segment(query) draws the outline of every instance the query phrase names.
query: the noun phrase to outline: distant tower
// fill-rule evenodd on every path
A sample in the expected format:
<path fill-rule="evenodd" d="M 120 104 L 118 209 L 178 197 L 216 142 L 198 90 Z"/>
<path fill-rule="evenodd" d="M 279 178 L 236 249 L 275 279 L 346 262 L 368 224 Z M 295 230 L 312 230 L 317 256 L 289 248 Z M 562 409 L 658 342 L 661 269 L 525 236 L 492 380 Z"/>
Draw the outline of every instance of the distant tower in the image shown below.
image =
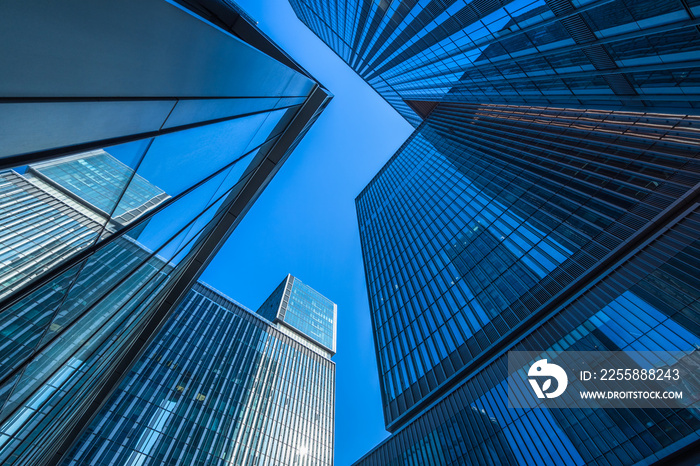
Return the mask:
<path fill-rule="evenodd" d="M 333 354 L 336 350 L 337 318 L 337 306 L 332 302 L 310 287 L 291 275 L 288 275 L 256 312 L 267 319 L 284 327 L 289 328 L 309 338 Z"/>

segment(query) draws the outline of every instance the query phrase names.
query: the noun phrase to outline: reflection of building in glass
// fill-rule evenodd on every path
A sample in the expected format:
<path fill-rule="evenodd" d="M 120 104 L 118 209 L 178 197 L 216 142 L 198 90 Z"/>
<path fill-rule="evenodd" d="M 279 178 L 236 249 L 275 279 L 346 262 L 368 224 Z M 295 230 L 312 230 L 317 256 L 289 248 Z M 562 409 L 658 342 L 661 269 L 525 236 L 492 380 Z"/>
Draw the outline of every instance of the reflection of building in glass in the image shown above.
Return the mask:
<path fill-rule="evenodd" d="M 14 204 L 10 205 L 4 218 L 7 243 L 2 243 L 2 254 L 15 258 L 3 270 L 5 278 L 1 283 L 6 289 L 6 294 L 18 285 L 17 277 L 24 278 L 20 285 L 45 272 L 71 255 L 92 245 L 105 229 L 113 233 L 124 219 L 125 210 L 112 217 L 121 192 L 129 181 L 136 178 L 135 172 L 104 151 L 94 151 L 27 167 L 23 176 L 14 171 L 2 172 L 4 178 L 13 182 L 5 186 Z M 165 277 L 172 268 L 132 238 L 134 230 L 125 235 L 117 237 L 82 267 L 80 281 L 75 282 L 75 273 L 60 277 L 49 286 L 41 288 L 24 299 L 6 308 L 0 326 L 4 337 L 1 366 L 3 373 L 15 371 L 28 361 L 35 349 L 67 331 L 79 342 L 100 338 L 99 333 L 92 335 L 95 329 L 111 320 L 115 322 L 127 315 L 128 306 L 119 310 L 130 294 L 146 296 L 159 290 L 157 276 Z M 130 191 L 128 201 L 135 211 L 144 211 L 168 198 L 163 191 L 140 178 L 138 191 Z M 83 360 L 74 354 L 50 381 L 65 380 L 83 365 Z M 58 388 L 41 390 L 30 398 L 26 405 L 37 405 L 50 402 Z M 25 393 L 31 393 L 36 388 L 30 379 L 15 388 L 10 402 Z M 3 433 L 11 432 L 28 412 L 25 408 L 1 429 Z M 116 277 L 122 277 L 121 292 L 111 291 Z M 9 396 L 10 385 L 5 385 L 2 400 Z M 106 202 L 113 202 L 112 208 L 102 209 Z M 72 285 L 70 296 L 65 290 Z M 86 307 L 92 310 L 83 316 Z"/>
<path fill-rule="evenodd" d="M 700 335 L 697 240 L 700 236 L 695 209 L 700 191 L 700 146 L 697 130 L 700 89 L 697 85 L 700 33 L 695 24 L 699 6 L 673 0 L 591 2 L 551 1 L 383 1 L 378 2 L 290 0 L 300 18 L 417 129 L 356 200 L 387 429 L 394 434 L 357 464 L 630 464 L 660 460 L 684 460 L 697 449 L 698 415 L 690 410 L 656 412 L 641 409 L 598 412 L 515 411 L 507 409 L 505 355 L 508 350 L 693 349 Z M 472 419 L 455 433 L 453 420 L 477 409 L 494 422 Z"/>
<path fill-rule="evenodd" d="M 0 274 L 0 296 L 4 296 L 73 254 L 93 244 L 104 228 L 109 232 L 113 232 L 170 197 L 161 190 L 138 175 L 131 169 L 104 151 L 100 150 L 28 166 L 24 175 L 13 171 L 7 171 L 0 174 L 4 182 L 1 188 L 5 194 L 2 199 L 3 215 L 1 219 L 0 257 L 6 258 Z M 131 187 L 121 196 L 128 183 Z"/>
<path fill-rule="evenodd" d="M 0 189 L 3 195 L 0 199 L 2 211 L 2 224 L 0 232 L 0 260 L 2 264 L 0 271 L 0 296 L 5 296 L 12 291 L 43 272 L 53 264 L 58 263 L 64 258 L 84 248 L 93 242 L 101 227 L 99 223 L 46 192 L 18 173 L 12 171 L 0 172 Z"/>
<path fill-rule="evenodd" d="M 86 204 L 92 209 L 115 222 L 126 224 L 170 197 L 163 190 L 152 184 L 132 169 L 103 150 L 98 150 L 47 162 L 31 165 L 28 169 L 28 173 L 36 183 L 41 183 L 48 188 L 53 188 L 63 192 L 79 203 Z M 129 190 L 123 190 L 129 184 Z"/>
<path fill-rule="evenodd" d="M 199 464 L 332 465 L 333 461 L 335 366 L 330 359 L 331 353 L 316 342 L 262 318 L 204 284 L 198 283 L 193 288 L 64 460 L 64 464 L 104 464 L 114 460 L 118 464 Z M 317 298 L 336 306 L 313 290 L 304 285 L 315 296 L 299 300 L 311 317 Z M 282 294 L 274 293 L 265 303 L 280 306 L 285 299 Z M 289 276 L 288 280 L 301 284 L 299 280 Z"/>
<path fill-rule="evenodd" d="M 0 464 L 58 464 L 193 284 L 206 265 L 276 173 L 329 100 L 328 93 L 231 6 L 222 4 L 219 21 L 204 21 L 189 10 L 160 0 L 127 0 L 117 3 L 76 0 L 61 4 L 41 0 L 8 4 L 0 18 L 0 31 L 4 32 L 0 61 L 11 64 L 0 83 L 2 135 L 0 150 L 0 416 Z M 189 2 L 194 10 L 210 11 Z"/>

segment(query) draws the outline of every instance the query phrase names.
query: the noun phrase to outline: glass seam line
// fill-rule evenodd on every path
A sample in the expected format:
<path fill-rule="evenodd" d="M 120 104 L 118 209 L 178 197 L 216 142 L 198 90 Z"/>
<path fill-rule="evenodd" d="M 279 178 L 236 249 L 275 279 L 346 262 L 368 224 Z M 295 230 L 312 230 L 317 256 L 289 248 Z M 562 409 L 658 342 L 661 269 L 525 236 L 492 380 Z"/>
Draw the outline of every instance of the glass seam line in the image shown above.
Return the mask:
<path fill-rule="evenodd" d="M 0 170 L 11 169 L 16 167 L 49 160 L 55 159 L 61 156 L 68 155 L 77 154 L 106 147 L 149 138 L 154 138 L 163 135 L 214 124 L 269 112 L 276 110 L 290 109 L 296 107 L 300 107 L 304 104 L 296 104 L 274 109 L 270 109 L 224 117 L 191 123 L 174 127 L 123 136 L 115 137 L 77 144 L 65 147 L 48 149 L 0 158 Z"/>

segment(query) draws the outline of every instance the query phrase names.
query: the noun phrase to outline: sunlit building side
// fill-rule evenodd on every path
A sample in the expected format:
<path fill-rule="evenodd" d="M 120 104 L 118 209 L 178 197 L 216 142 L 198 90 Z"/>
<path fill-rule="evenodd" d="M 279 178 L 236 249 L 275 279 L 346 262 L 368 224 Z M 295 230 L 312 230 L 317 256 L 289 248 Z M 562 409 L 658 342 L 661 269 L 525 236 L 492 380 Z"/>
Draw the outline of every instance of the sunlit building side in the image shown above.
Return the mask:
<path fill-rule="evenodd" d="M 107 463 L 149 465 L 186 464 L 333 465 L 334 404 L 335 398 L 335 365 L 328 350 L 293 327 L 271 322 L 204 284 L 197 283 L 64 460 L 63 465 L 99 465 Z M 308 287 L 316 296 L 297 301 L 307 309 L 316 307 L 321 299 L 333 309 L 335 305 L 317 292 Z M 273 293 L 265 304 L 284 306 L 284 294 Z M 282 284 L 292 281 L 302 283 L 290 275 Z M 313 313 L 299 313 L 313 320 Z"/>

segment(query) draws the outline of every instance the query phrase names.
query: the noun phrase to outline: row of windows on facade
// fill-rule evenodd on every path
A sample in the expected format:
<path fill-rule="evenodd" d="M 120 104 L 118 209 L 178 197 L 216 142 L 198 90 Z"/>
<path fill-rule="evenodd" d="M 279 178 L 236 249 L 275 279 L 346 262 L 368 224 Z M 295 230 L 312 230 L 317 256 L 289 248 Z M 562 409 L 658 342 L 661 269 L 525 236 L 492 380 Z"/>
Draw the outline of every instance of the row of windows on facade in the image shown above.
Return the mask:
<path fill-rule="evenodd" d="M 420 359 L 415 355 L 414 364 L 408 365 L 410 372 L 399 377 L 394 373 L 397 386 L 401 386 L 405 389 L 409 384 L 407 380 L 410 376 L 413 382 L 425 372 L 423 365 L 430 367 L 431 363 L 428 354 L 436 354 L 441 359 L 445 358 L 447 354 L 446 348 L 452 351 L 467 338 L 486 323 L 500 317 L 492 305 L 484 305 L 484 292 L 481 296 L 473 297 L 477 292 L 485 287 L 500 273 L 505 273 L 509 270 L 506 265 L 496 266 L 488 266 L 482 273 L 473 270 L 474 263 L 469 267 L 462 266 L 458 275 L 446 259 L 440 260 L 441 256 L 445 256 L 444 250 L 450 251 L 450 244 L 445 244 L 454 239 L 454 232 L 450 232 L 449 227 L 456 223 L 462 224 L 461 216 L 466 216 L 470 212 L 492 221 L 490 225 L 483 225 L 489 227 L 489 231 L 483 234 L 499 236 L 503 240 L 508 232 L 522 235 L 517 241 L 518 245 L 529 244 L 530 248 L 537 247 L 536 239 L 540 239 L 540 244 L 545 243 L 534 257 L 539 264 L 544 264 L 544 272 L 552 271 L 554 263 L 561 262 L 562 253 L 570 249 L 578 249 L 580 245 L 573 244 L 567 248 L 556 247 L 562 243 L 569 245 L 574 236 L 568 233 L 571 229 L 564 230 L 564 234 L 555 235 L 556 241 L 547 243 L 542 239 L 543 233 L 535 229 L 536 234 L 530 233 L 523 235 L 527 229 L 514 230 L 509 224 L 522 224 L 522 219 L 515 217 L 515 221 L 509 221 L 507 217 L 513 215 L 497 204 L 498 208 L 488 214 L 473 208 L 475 203 L 479 204 L 478 199 L 478 194 L 470 193 L 471 188 L 464 181 L 462 176 L 462 185 L 452 197 L 436 201 L 447 194 L 445 189 L 440 190 L 439 180 L 449 179 L 451 184 L 460 179 L 460 175 L 452 170 L 448 173 L 444 171 L 430 174 L 435 183 L 429 184 L 426 193 L 421 193 L 421 203 L 415 200 L 397 199 L 403 192 L 399 189 L 394 199 L 385 204 L 390 218 L 406 219 L 412 220 L 417 219 L 425 220 L 421 216 L 430 215 L 423 225 L 413 227 L 414 231 L 421 231 L 423 237 L 406 237 L 396 230 L 401 227 L 401 219 L 397 222 L 382 221 L 382 210 L 378 212 L 377 222 L 382 229 L 391 229 L 390 235 L 387 231 L 376 231 L 365 229 L 364 237 L 371 238 L 363 244 L 371 244 L 367 248 L 370 252 L 369 256 L 380 252 L 373 252 L 371 243 L 378 242 L 378 238 L 383 238 L 391 244 L 382 246 L 382 256 L 377 262 L 385 266 L 384 258 L 392 259 L 391 251 L 401 250 L 397 243 L 403 243 L 406 247 L 406 251 L 402 254 L 404 261 L 397 260 L 389 266 L 388 277 L 376 281 L 384 285 L 375 284 L 372 278 L 373 273 L 371 261 L 368 267 L 370 293 L 374 294 L 377 287 L 381 286 L 380 290 L 385 296 L 379 296 L 375 304 L 378 309 L 381 320 L 375 322 L 379 335 L 379 346 L 384 347 L 389 341 L 393 341 L 397 346 L 400 341 L 404 347 L 394 352 L 403 355 L 410 353 L 410 348 L 416 348 L 416 341 L 428 340 L 428 344 L 432 351 L 426 352 L 425 346 L 420 346 L 424 364 L 420 364 Z M 425 318 L 421 321 L 425 330 L 423 335 L 414 339 L 408 332 L 411 343 L 407 345 L 406 338 L 395 338 L 399 336 L 405 336 L 397 330 L 410 328 L 413 318 L 409 317 L 394 325 L 394 321 L 401 318 L 407 309 L 411 313 L 410 309 L 429 310 L 433 305 L 432 311 L 426 312 L 429 325 L 427 330 Z M 449 315 L 445 316 L 439 314 L 438 310 L 448 310 L 452 312 L 465 306 L 456 304 L 471 300 L 472 311 L 464 313 L 469 317 L 482 316 L 482 322 L 475 321 L 467 325 L 463 316 L 457 315 L 456 319 L 462 325 L 454 326 L 455 321 L 449 319 Z M 408 160 L 396 159 L 404 162 L 401 166 L 404 172 L 395 176 L 402 176 L 402 180 L 410 179 L 408 173 L 414 173 L 416 178 L 425 179 L 429 177 L 420 170 L 430 164 L 412 160 L 409 156 Z M 492 299 L 501 295 L 517 283 L 517 277 L 509 273 L 503 277 L 510 279 L 499 287 L 496 294 L 489 294 Z M 478 277 L 483 274 L 483 280 L 469 280 L 469 274 L 465 278 L 470 285 L 466 288 L 453 286 L 455 279 L 466 274 L 476 273 Z M 442 327 L 443 342 L 435 336 L 436 343 L 431 342 L 431 335 L 437 335 L 437 327 L 434 321 L 441 322 L 447 321 L 449 325 Z M 527 250 L 519 249 L 515 246 L 508 249 L 522 257 L 527 254 Z M 398 281 L 405 285 L 400 288 L 403 298 L 399 295 L 398 286 L 389 286 L 400 276 L 404 277 Z M 389 358 L 395 363 L 402 359 L 394 354 L 393 348 L 389 346 Z M 620 243 L 618 239 L 597 254 L 599 258 L 612 246 Z M 571 278 L 564 275 L 560 281 L 559 288 L 570 282 Z M 546 223 L 558 226 L 558 230 L 563 230 L 558 218 Z M 437 242 L 425 236 L 425 232 L 432 232 L 438 238 Z M 667 205 L 675 198 L 671 196 L 665 196 L 662 206 Z M 452 215 L 444 215 L 440 207 L 434 206 L 437 201 L 446 211 L 451 211 Z M 401 213 L 405 205 L 411 210 L 404 215 L 396 215 L 397 210 Z M 392 331 L 390 335 L 385 335 L 386 329 L 385 322 L 389 322 Z M 433 281 L 428 280 L 424 273 L 431 269 Z M 598 233 L 594 230 L 587 235 L 588 241 Z M 446 276 L 441 277 L 439 270 L 447 271 L 452 268 L 452 273 L 447 272 Z M 658 205 L 659 200 L 655 199 L 654 213 L 659 211 Z M 508 304 L 503 299 L 499 299 L 499 308 Z M 386 364 L 383 369 L 386 373 L 393 364 Z M 390 168 L 382 175 L 387 178 L 390 176 Z M 499 231 L 498 223 L 508 230 Z M 528 288 L 520 286 L 520 295 Z M 532 286 L 535 282 L 531 279 L 525 282 Z M 432 252 L 436 256 L 431 260 L 429 254 Z M 627 236 L 633 232 L 630 228 L 626 232 Z M 579 234 L 578 237 L 585 241 L 586 237 Z M 485 249 L 498 251 L 492 246 Z M 418 245 L 424 245 L 425 249 L 420 250 Z M 526 264 L 531 267 L 534 261 L 530 261 Z M 688 187 L 678 187 L 678 192 Z M 449 293 L 448 288 L 454 293 L 456 298 Z M 489 316 L 485 316 L 484 309 L 489 312 Z M 459 207 L 451 210 L 449 206 L 455 206 Z M 546 228 L 543 223 L 538 222 L 541 227 Z M 421 283 L 427 283 L 426 287 L 421 287 Z M 627 210 L 620 210 L 618 216 Z M 433 306 L 436 301 L 442 305 Z M 467 292 L 466 296 L 462 296 L 462 291 Z M 412 296 L 411 301 L 404 295 Z M 488 210 L 482 201 L 483 209 Z M 434 351 L 436 346 L 441 352 Z M 448 165 L 443 163 L 440 169 Z M 415 193 L 411 193 L 411 197 L 415 197 Z M 418 274 L 422 276 L 422 280 L 418 278 Z M 585 269 L 579 268 L 578 273 Z M 398 165 L 398 160 L 392 163 Z M 407 253 L 410 247 L 412 253 Z M 404 289 L 408 287 L 408 294 Z M 414 153 L 420 154 L 417 149 Z M 466 282 L 457 282 L 463 285 Z M 424 254 L 428 249 L 430 253 Z M 415 312 L 419 317 L 421 313 Z M 382 303 L 386 298 L 386 304 Z M 377 186 L 378 191 L 382 188 Z M 538 212 L 543 213 L 541 208 Z M 413 258 L 408 260 L 409 255 Z M 533 241 L 528 240 L 533 237 Z M 384 254 L 385 249 L 388 253 Z M 497 270 L 501 272 L 494 273 Z M 435 315 L 434 319 L 431 314 Z"/>
<path fill-rule="evenodd" d="M 432 464 L 458 464 L 468 458 L 473 462 L 503 460 L 502 453 L 509 451 L 517 462 L 552 462 L 562 464 L 631 464 L 683 439 L 700 426 L 700 420 L 693 410 L 682 409 L 590 410 L 528 410 L 507 408 L 506 379 L 508 375 L 505 354 L 469 380 L 424 416 L 398 433 L 393 441 L 376 451 L 358 464 L 394 464 L 411 464 L 411 458 L 425 459 Z M 700 231 L 700 212 L 696 211 L 685 218 L 670 231 L 640 252 L 573 303 L 569 305 L 511 350 L 542 351 L 542 356 L 555 360 L 560 351 L 621 350 L 652 351 L 658 348 L 692 350 L 697 341 L 700 310 L 692 296 L 697 294 L 694 277 L 700 272 L 700 242 L 694 240 Z M 445 444 L 437 444 L 440 454 L 430 450 L 430 439 L 444 439 Z M 483 413 L 483 422 L 473 416 L 478 412 Z M 487 443 L 494 448 L 482 448 Z"/>
<path fill-rule="evenodd" d="M 134 450 L 142 454 L 155 454 L 154 458 L 179 457 L 181 452 L 172 449 L 185 425 L 198 425 L 205 430 L 185 442 L 182 458 L 202 458 L 213 451 L 210 445 L 218 432 L 232 432 L 217 441 L 217 451 L 229 444 L 221 459 L 226 459 L 228 452 L 236 450 L 241 454 L 233 457 L 239 459 L 253 450 L 264 456 L 268 452 L 278 458 L 286 458 L 288 453 L 273 453 L 274 446 L 267 446 L 275 439 L 289 445 L 307 444 L 308 461 L 322 460 L 327 463 L 332 436 L 332 389 L 329 385 L 329 368 L 319 364 L 318 356 L 307 350 L 304 364 L 297 356 L 304 353 L 291 342 L 287 342 L 269 326 L 261 325 L 258 318 L 240 308 L 237 315 L 193 292 L 184 305 L 191 312 L 181 312 L 169 325 L 159 343 L 150 351 L 149 360 L 136 369 L 120 398 L 115 416 L 107 423 L 103 420 L 98 431 L 100 439 L 93 438 L 92 443 L 83 445 L 79 450 L 86 451 L 94 442 L 101 442 L 104 448 L 106 439 L 120 439 L 118 431 L 133 430 L 133 425 L 117 419 L 133 419 L 147 408 L 157 413 L 165 410 L 160 446 L 157 454 L 141 449 L 123 451 L 124 458 L 130 458 Z M 246 368 L 237 367 L 236 373 L 245 375 L 245 380 L 223 375 L 222 371 L 202 366 L 198 356 L 188 362 L 191 352 L 201 344 L 207 353 L 225 353 L 208 359 L 220 361 L 215 367 L 232 369 L 241 358 L 248 360 Z M 256 432 L 262 428 L 265 433 L 241 450 L 234 448 L 248 432 Z M 237 345 L 212 348 L 212 341 L 236 341 Z M 157 401 L 164 397 L 173 400 L 166 410 Z M 183 346 L 182 333 L 190 329 L 190 334 Z M 205 387 L 214 388 L 215 392 L 200 393 Z M 215 314 L 219 325 L 212 325 L 211 317 Z M 138 391 L 139 398 L 134 398 L 129 389 Z M 157 414 L 142 418 L 148 422 Z M 208 431 L 207 444 L 201 444 Z M 235 384 L 231 391 L 227 379 Z M 294 410 L 288 403 L 294 398 Z M 273 404 L 266 408 L 266 398 Z M 221 423 L 223 412 L 229 412 Z M 111 453 L 103 448 L 103 455 Z M 143 439 L 132 437 L 132 442 Z M 253 365 L 262 368 L 253 371 Z M 188 395 L 189 388 L 196 389 Z"/>

